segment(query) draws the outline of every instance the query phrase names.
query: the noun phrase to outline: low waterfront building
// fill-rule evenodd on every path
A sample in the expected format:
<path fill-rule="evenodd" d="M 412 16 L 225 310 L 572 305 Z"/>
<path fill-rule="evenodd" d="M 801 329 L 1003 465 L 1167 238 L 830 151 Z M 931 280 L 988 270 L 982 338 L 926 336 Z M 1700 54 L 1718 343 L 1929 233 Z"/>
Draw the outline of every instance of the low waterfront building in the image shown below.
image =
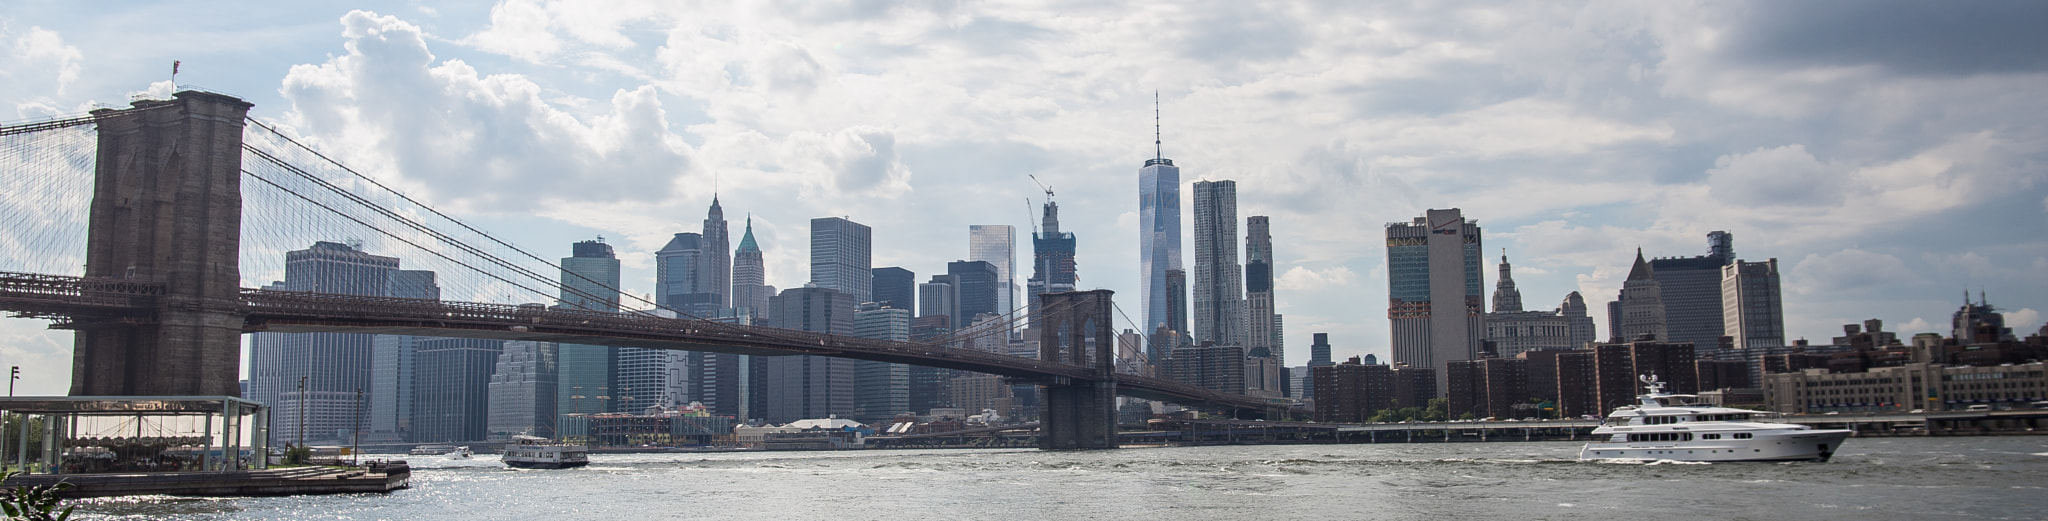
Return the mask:
<path fill-rule="evenodd" d="M 2024 408 L 2035 402 L 2048 400 L 2048 376 L 2041 361 L 2018 364 L 1987 366 L 1948 366 L 1916 362 L 1902 366 L 1873 368 L 1864 372 L 1836 373 L 1824 368 L 1810 368 L 1795 372 L 1765 375 L 1764 391 L 1768 410 L 1790 413 L 1938 411 L 1966 409 L 1973 405 L 1985 405 L 1995 409 Z"/>

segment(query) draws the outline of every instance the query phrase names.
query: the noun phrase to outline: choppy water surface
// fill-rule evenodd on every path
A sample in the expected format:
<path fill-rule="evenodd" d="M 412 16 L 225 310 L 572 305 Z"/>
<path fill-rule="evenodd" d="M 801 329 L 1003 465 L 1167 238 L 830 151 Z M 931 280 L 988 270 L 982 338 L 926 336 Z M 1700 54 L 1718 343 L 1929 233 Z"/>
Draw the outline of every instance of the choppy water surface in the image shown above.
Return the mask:
<path fill-rule="evenodd" d="M 151 497 L 85 500 L 76 519 L 418 519 L 537 520 L 549 519 L 1256 519 L 2042 519 L 2048 511 L 2048 437 L 1851 439 L 1831 463 L 1614 464 L 1576 462 L 1578 443 L 1489 443 L 1198 447 L 1071 452 L 965 450 L 626 455 L 594 455 L 591 467 L 565 470 L 511 470 L 488 454 L 469 461 L 414 456 L 413 488 L 388 494 L 219 499 Z"/>

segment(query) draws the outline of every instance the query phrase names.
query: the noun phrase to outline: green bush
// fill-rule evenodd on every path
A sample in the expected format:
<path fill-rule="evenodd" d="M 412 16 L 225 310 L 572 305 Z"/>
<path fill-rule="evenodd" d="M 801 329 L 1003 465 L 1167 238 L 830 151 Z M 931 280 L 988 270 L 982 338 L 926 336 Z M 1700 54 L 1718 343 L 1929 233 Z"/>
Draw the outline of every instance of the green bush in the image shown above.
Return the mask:
<path fill-rule="evenodd" d="M 75 507 L 66 505 L 59 510 L 62 500 L 57 493 L 73 486 L 68 483 L 59 482 L 54 484 L 16 487 L 0 492 L 0 513 L 4 513 L 9 519 L 33 521 L 66 521 Z M 22 473 L 8 471 L 2 479 L 11 478 Z"/>

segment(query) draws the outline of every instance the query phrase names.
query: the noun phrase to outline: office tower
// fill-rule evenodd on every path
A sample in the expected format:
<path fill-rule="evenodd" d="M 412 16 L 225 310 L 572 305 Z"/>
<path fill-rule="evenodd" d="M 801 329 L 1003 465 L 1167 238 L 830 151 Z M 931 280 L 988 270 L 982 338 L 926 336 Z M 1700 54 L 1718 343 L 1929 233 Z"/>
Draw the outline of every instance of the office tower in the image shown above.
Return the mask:
<path fill-rule="evenodd" d="M 414 405 L 410 442 L 451 442 L 484 440 L 488 434 L 487 426 L 489 415 L 488 385 L 495 365 L 505 342 L 500 340 L 457 338 L 427 338 L 420 341 L 416 351 Z"/>
<path fill-rule="evenodd" d="M 1968 299 L 1967 291 L 1965 291 L 1962 306 L 1952 314 L 1950 338 L 1961 345 L 1993 343 L 2001 341 L 2018 341 L 2011 329 L 2006 326 L 2004 315 L 1988 303 L 1988 296 L 1980 291 L 1979 301 L 1973 304 Z"/>
<path fill-rule="evenodd" d="M 854 360 L 803 355 L 754 358 L 755 374 L 755 415 L 771 423 L 781 424 L 801 419 L 816 419 L 836 415 L 851 417 L 854 411 Z M 851 335 L 856 302 L 853 296 L 825 287 L 789 288 L 770 300 L 767 326 L 827 334 Z M 859 273 L 867 274 L 865 267 Z"/>
<path fill-rule="evenodd" d="M 369 430 L 364 439 L 386 442 L 404 441 L 409 436 L 413 415 L 414 371 L 417 343 L 425 338 L 408 335 L 373 335 L 371 339 L 371 387 L 368 391 L 367 417 L 365 424 Z M 439 301 L 440 293 L 433 271 L 397 270 L 390 273 L 388 296 Z"/>
<path fill-rule="evenodd" d="M 1660 282 L 1656 280 L 1652 266 L 1645 261 L 1639 247 L 1637 257 L 1630 273 L 1624 283 L 1617 300 L 1610 304 L 1611 320 L 1615 324 L 1614 329 L 1617 334 L 1609 341 L 1617 343 L 1648 339 L 1661 341 L 1668 339 L 1668 331 L 1665 319 Z"/>
<path fill-rule="evenodd" d="M 703 405 L 711 415 L 728 416 L 742 420 L 755 418 L 750 402 L 752 388 L 753 366 L 758 359 L 745 355 L 708 352 L 692 352 L 689 365 L 694 376 L 689 383 L 689 400 Z M 722 311 L 713 321 L 739 325 L 755 325 L 755 314 L 747 308 L 733 308 Z M 765 313 L 768 309 L 764 306 L 760 312 Z"/>
<path fill-rule="evenodd" d="M 995 265 L 999 277 L 997 304 L 1002 313 L 1009 313 L 1020 305 L 1012 291 L 1015 287 L 1015 246 L 1014 227 L 1009 225 L 969 225 L 969 250 L 967 260 L 985 261 Z M 900 306 L 908 309 L 910 305 Z"/>
<path fill-rule="evenodd" d="M 1721 336 L 1725 334 L 1721 280 L 1722 267 L 1734 261 L 1731 233 L 1724 231 L 1715 231 L 1708 234 L 1708 254 L 1703 256 L 1652 259 L 1649 264 L 1651 274 L 1658 284 L 1659 297 L 1662 304 L 1666 334 L 1658 339 L 1671 342 L 1690 342 L 1702 350 L 1718 350 Z"/>
<path fill-rule="evenodd" d="M 872 232 L 870 227 L 842 218 L 833 217 L 811 219 L 810 258 L 810 282 L 818 287 L 835 290 L 857 302 L 871 302 L 871 250 Z"/>
<path fill-rule="evenodd" d="M 1168 272 L 1183 269 L 1181 254 L 1180 170 L 1171 159 L 1164 158 L 1158 130 L 1157 111 L 1155 105 L 1155 158 L 1146 160 L 1139 173 L 1139 243 L 1144 322 L 1142 326 L 1148 334 L 1154 334 L 1162 328 L 1185 335 L 1188 331 L 1186 327 L 1186 307 L 1170 307 L 1175 298 L 1185 299 L 1185 286 L 1176 294 L 1168 282 Z M 1175 346 L 1162 346 L 1155 338 L 1151 343 L 1155 361 Z"/>
<path fill-rule="evenodd" d="M 953 315 L 957 323 L 970 321 L 983 314 L 1001 315 L 1005 310 L 1000 309 L 999 292 L 1001 281 L 998 270 L 993 264 L 983 261 L 955 261 L 948 263 L 948 274 L 954 285 L 955 307 L 956 311 Z"/>
<path fill-rule="evenodd" d="M 1167 302 L 1164 309 L 1168 322 L 1161 324 L 1154 328 L 1153 335 L 1148 344 L 1155 360 L 1162 360 L 1171 353 L 1172 349 L 1193 343 L 1188 336 L 1186 305 L 1187 287 L 1186 271 L 1179 269 L 1166 270 L 1163 280 Z"/>
<path fill-rule="evenodd" d="M 612 412 L 620 360 L 619 350 L 612 347 L 576 344 L 558 344 L 557 414 L 561 415 Z M 619 308 L 619 262 L 610 246 L 600 241 L 581 241 L 572 245 L 572 256 L 561 260 L 562 282 L 561 307 L 565 309 L 616 312 Z M 636 353 L 634 357 L 637 365 L 647 356 L 643 353 Z"/>
<path fill-rule="evenodd" d="M 1195 343 L 1212 342 L 1221 345 L 1246 346 L 1246 320 L 1241 267 L 1238 262 L 1235 182 L 1227 181 L 1200 181 L 1193 184 L 1194 256 L 1191 285 L 1192 297 L 1192 338 Z"/>
<path fill-rule="evenodd" d="M 718 198 L 714 195 L 714 199 L 702 224 L 701 251 L 695 285 L 700 293 L 707 293 L 715 295 L 708 303 L 714 309 L 722 309 L 730 306 L 732 282 L 732 262 L 729 232 Z"/>
<path fill-rule="evenodd" d="M 1269 216 L 1252 216 L 1247 218 L 1245 244 L 1244 282 L 1246 291 L 1246 340 L 1249 356 L 1271 358 L 1264 362 L 1247 360 L 1248 367 L 1257 367 L 1262 370 L 1248 375 L 1249 393 L 1283 397 L 1286 383 L 1283 377 L 1285 356 L 1281 332 L 1282 321 L 1275 308 L 1272 251 Z"/>
<path fill-rule="evenodd" d="M 1722 268 L 1721 287 L 1723 298 L 1723 311 L 1726 335 L 1732 338 L 1734 349 L 1744 349 L 1781 346 L 1785 344 L 1784 321 L 1777 259 L 1773 258 L 1763 262 L 1746 262 L 1738 259 Z"/>
<path fill-rule="evenodd" d="M 1560 314 L 1566 317 L 1569 329 L 1569 335 L 1570 347 L 1574 349 L 1581 348 L 1588 342 L 1597 341 L 1597 327 L 1589 315 L 1587 306 L 1583 298 L 1577 291 L 1569 293 L 1559 307 Z"/>
<path fill-rule="evenodd" d="M 926 317 L 941 316 L 948 317 L 950 326 L 951 318 L 957 314 L 955 283 L 951 275 L 933 275 L 931 281 L 918 286 L 919 297 L 917 317 Z"/>
<path fill-rule="evenodd" d="M 416 358 L 412 349 L 421 337 L 340 333 L 256 333 L 250 346 L 250 389 L 247 398 L 272 404 L 274 412 L 298 419 L 303 404 L 306 423 L 304 439 L 330 441 L 348 438 L 349 431 L 360 428 L 378 438 L 401 441 L 411 427 Z M 267 285 L 265 289 L 436 300 L 441 296 L 432 271 L 400 270 L 400 259 L 365 253 L 359 246 L 321 241 L 304 250 L 287 252 L 285 280 Z M 272 430 L 272 439 L 278 442 L 299 440 L 298 421 Z"/>
<path fill-rule="evenodd" d="M 746 309 L 751 316 L 760 316 L 765 315 L 769 298 L 775 293 L 774 288 L 765 284 L 765 263 L 751 227 L 751 217 L 749 217 L 743 237 L 735 250 L 732 266 L 732 307 Z"/>
<path fill-rule="evenodd" d="M 1527 351 L 1573 349 L 1572 318 L 1567 316 L 1563 308 L 1552 311 L 1522 311 L 1521 297 L 1512 279 L 1511 265 L 1503 253 L 1499 267 L 1499 279 L 1494 297 L 1494 311 L 1486 314 L 1484 321 L 1488 341 L 1493 343 L 1496 356 L 1510 358 Z"/>
<path fill-rule="evenodd" d="M 562 283 L 561 306 L 567 309 L 610 312 L 617 312 L 619 308 L 619 263 L 611 246 L 599 240 L 582 241 L 572 244 L 572 256 L 561 260 L 561 277 Z"/>
<path fill-rule="evenodd" d="M 1333 364 L 1331 357 L 1331 346 L 1328 341 L 1328 333 L 1322 333 L 1313 333 L 1313 342 L 1311 346 L 1311 359 L 1308 364 L 1311 367 L 1327 366 Z"/>
<path fill-rule="evenodd" d="M 856 360 L 854 364 L 854 404 L 852 418 L 868 425 L 884 425 L 897 414 L 912 411 L 910 365 L 861 360 Z M 854 313 L 852 321 L 853 335 L 858 337 L 906 342 L 910 340 L 911 316 L 909 310 L 890 307 L 871 302 L 860 304 Z"/>
<path fill-rule="evenodd" d="M 1027 282 L 1027 297 L 1032 319 L 1030 323 L 1036 329 L 1039 306 L 1037 295 L 1073 291 L 1077 280 L 1075 259 L 1076 241 L 1074 234 L 1060 231 L 1057 205 L 1049 199 L 1043 206 L 1042 230 L 1033 236 L 1034 254 L 1034 274 Z M 956 323 L 964 318 L 956 316 Z"/>
<path fill-rule="evenodd" d="M 897 309 L 908 310 L 916 310 L 916 285 L 914 273 L 901 267 L 884 267 L 872 269 L 872 302 Z"/>
<path fill-rule="evenodd" d="M 928 413 L 932 408 L 949 406 L 949 395 L 948 382 L 954 375 L 952 370 L 922 366 L 910 366 L 910 389 L 909 394 L 910 410 L 922 414 Z M 926 316 L 922 315 L 911 320 L 910 337 L 912 341 L 925 341 L 951 334 L 950 317 L 943 314 Z"/>
<path fill-rule="evenodd" d="M 695 233 L 676 233 L 664 247 L 656 251 L 656 284 L 655 296 L 658 306 L 679 311 L 688 295 L 698 293 L 697 274 L 701 265 L 702 249 L 702 235 Z"/>
<path fill-rule="evenodd" d="M 1282 342 L 1281 319 L 1277 313 L 1274 292 L 1275 268 L 1268 216 L 1252 216 L 1247 219 L 1247 232 L 1245 249 L 1244 282 L 1246 290 L 1248 311 L 1247 342 L 1249 347 L 1267 347 L 1271 349 L 1274 359 L 1284 361 L 1285 351 Z"/>
<path fill-rule="evenodd" d="M 1388 314 L 1392 322 L 1392 362 L 1435 369 L 1437 389 L 1447 388 L 1447 362 L 1477 358 L 1485 332 L 1481 261 L 1482 235 L 1478 223 L 1466 220 L 1458 208 L 1430 211 L 1408 223 L 1388 223 L 1386 232 L 1390 297 Z"/>
<path fill-rule="evenodd" d="M 1498 265 L 1499 274 L 1493 299 L 1493 312 L 1497 313 L 1516 312 L 1522 311 L 1521 296 L 1512 278 L 1511 267 L 1504 250 Z"/>
<path fill-rule="evenodd" d="M 487 441 L 505 441 L 516 435 L 528 435 L 552 438 L 555 434 L 557 394 L 556 344 L 551 342 L 523 341 L 506 341 L 487 385 L 488 404 Z"/>

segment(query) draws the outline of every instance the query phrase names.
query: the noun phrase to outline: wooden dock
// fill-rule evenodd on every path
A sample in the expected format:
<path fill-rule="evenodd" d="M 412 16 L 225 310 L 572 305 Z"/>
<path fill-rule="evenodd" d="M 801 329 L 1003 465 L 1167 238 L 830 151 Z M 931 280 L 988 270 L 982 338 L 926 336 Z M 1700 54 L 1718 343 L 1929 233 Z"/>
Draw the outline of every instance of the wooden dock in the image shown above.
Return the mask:
<path fill-rule="evenodd" d="M 383 493 L 409 487 L 410 468 L 401 461 L 387 464 L 358 467 L 333 467 L 317 466 L 245 471 L 49 475 L 45 474 L 18 476 L 7 480 L 1 486 L 10 487 L 65 482 L 74 486 L 59 493 L 64 497 L 75 498 L 141 495 L 204 496 L 268 496 L 357 493 Z"/>

